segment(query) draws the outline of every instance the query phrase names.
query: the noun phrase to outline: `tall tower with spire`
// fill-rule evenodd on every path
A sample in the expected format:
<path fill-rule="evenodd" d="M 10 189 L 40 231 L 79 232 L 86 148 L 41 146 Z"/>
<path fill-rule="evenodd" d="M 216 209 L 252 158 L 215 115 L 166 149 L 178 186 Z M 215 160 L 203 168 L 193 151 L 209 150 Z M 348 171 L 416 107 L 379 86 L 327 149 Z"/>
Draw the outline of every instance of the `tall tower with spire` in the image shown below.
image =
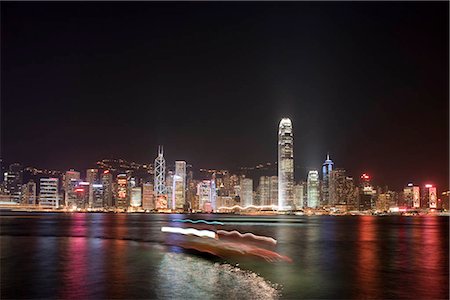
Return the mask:
<path fill-rule="evenodd" d="M 166 166 L 165 161 L 163 154 L 163 146 L 158 146 L 158 154 L 156 158 L 154 163 L 155 167 L 154 182 L 154 189 L 155 195 L 156 197 L 161 196 L 166 194 L 165 177 Z"/>
<path fill-rule="evenodd" d="M 333 165 L 334 165 L 333 161 L 329 158 L 329 153 L 327 153 L 327 156 L 325 161 L 322 166 L 322 194 L 321 205 L 330 205 L 330 174 L 333 169 Z"/>
<path fill-rule="evenodd" d="M 280 121 L 278 135 L 278 210 L 282 211 L 285 210 L 291 210 L 293 205 L 294 197 L 294 166 L 293 143 L 293 136 L 292 123 L 289 118 L 284 118 Z"/>

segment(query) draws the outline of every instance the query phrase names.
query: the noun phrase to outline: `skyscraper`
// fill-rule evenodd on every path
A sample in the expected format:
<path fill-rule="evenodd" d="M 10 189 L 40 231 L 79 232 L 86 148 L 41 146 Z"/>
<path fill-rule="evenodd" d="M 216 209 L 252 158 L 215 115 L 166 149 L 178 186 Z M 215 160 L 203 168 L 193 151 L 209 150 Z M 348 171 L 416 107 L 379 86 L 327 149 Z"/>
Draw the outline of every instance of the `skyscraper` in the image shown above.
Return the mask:
<path fill-rule="evenodd" d="M 278 177 L 276 176 L 271 176 L 270 179 L 270 193 L 270 205 L 278 205 Z"/>
<path fill-rule="evenodd" d="M 319 174 L 317 170 L 312 170 L 308 172 L 307 185 L 307 203 L 308 207 L 313 208 L 318 208 L 320 204 L 319 202 L 320 198 L 319 187 Z"/>
<path fill-rule="evenodd" d="M 184 161 L 176 161 L 175 164 L 175 173 L 173 185 L 173 208 L 176 209 L 183 209 L 185 208 L 186 188 L 186 162 Z"/>
<path fill-rule="evenodd" d="M 9 166 L 9 171 L 4 173 L 5 187 L 6 188 L 5 192 L 10 195 L 10 198 L 12 202 L 19 203 L 21 202 L 22 184 L 23 178 L 23 172 L 22 167 L 19 163 L 14 163 Z"/>
<path fill-rule="evenodd" d="M 86 172 L 86 182 L 89 182 L 90 185 L 89 190 L 89 207 L 94 207 L 94 192 L 93 185 L 94 183 L 98 183 L 98 169 L 87 169 Z"/>
<path fill-rule="evenodd" d="M 112 207 L 114 206 L 113 199 L 113 186 L 112 188 L 113 180 L 112 175 L 109 170 L 104 170 L 101 176 L 101 181 L 103 188 L 103 205 L 106 207 Z"/>
<path fill-rule="evenodd" d="M 140 187 L 132 187 L 131 190 L 131 197 L 130 206 L 135 207 L 141 207 L 142 205 L 142 188 Z"/>
<path fill-rule="evenodd" d="M 75 191 L 75 189 L 78 184 L 81 180 L 80 179 L 80 172 L 75 171 L 74 169 L 70 169 L 69 171 L 66 171 L 63 177 L 63 187 L 62 187 L 64 191 L 64 205 L 67 207 L 71 206 L 76 205 L 77 197 Z"/>
<path fill-rule="evenodd" d="M 412 183 L 408 183 L 408 184 L 403 190 L 403 204 L 408 208 L 420 208 L 420 187 L 416 186 Z"/>
<path fill-rule="evenodd" d="M 290 118 L 284 118 L 280 121 L 278 135 L 278 182 L 279 180 L 278 189 L 278 210 L 290 210 L 293 204 L 294 196 L 293 190 L 294 182 L 294 166 L 293 143 L 293 137 L 292 124 Z"/>
<path fill-rule="evenodd" d="M 128 192 L 128 178 L 126 174 L 120 174 L 118 175 L 117 176 L 117 200 L 116 207 L 121 208 L 127 208 L 128 206 L 129 193 Z"/>
<path fill-rule="evenodd" d="M 103 186 L 102 184 L 94 183 L 90 185 L 90 191 L 92 191 L 92 203 L 90 200 L 91 207 L 96 208 L 102 208 L 104 205 L 103 201 L 104 199 L 103 192 L 104 194 Z"/>
<path fill-rule="evenodd" d="M 199 182 L 197 186 L 197 194 L 199 198 L 199 209 L 205 211 L 210 211 L 212 210 L 211 201 L 212 203 L 212 198 L 211 181 L 209 180 L 204 180 L 200 182 Z"/>
<path fill-rule="evenodd" d="M 165 178 L 166 167 L 165 160 L 163 154 L 163 147 L 159 145 L 158 150 L 158 155 L 155 160 L 155 170 L 154 183 L 155 197 L 166 195 L 166 191 Z"/>
<path fill-rule="evenodd" d="M 36 205 L 36 184 L 34 181 L 30 180 L 28 183 L 23 185 L 22 192 L 22 204 L 29 205 Z"/>
<path fill-rule="evenodd" d="M 241 206 L 243 207 L 251 205 L 253 205 L 253 180 L 249 178 L 243 178 L 241 181 L 241 192 L 240 190 Z"/>
<path fill-rule="evenodd" d="M 59 182 L 58 178 L 41 178 L 40 181 L 39 205 L 45 207 L 50 207 L 57 208 L 59 205 L 58 182 Z"/>
<path fill-rule="evenodd" d="M 262 205 L 271 205 L 270 198 L 270 177 L 268 176 L 261 176 L 259 182 L 258 190 L 259 194 L 259 204 Z"/>
<path fill-rule="evenodd" d="M 333 164 L 334 164 L 331 159 L 330 161 L 329 154 L 327 154 L 327 157 L 325 161 L 322 166 L 322 205 L 330 205 L 330 190 L 329 192 L 330 186 L 330 174 L 333 168 Z"/>
<path fill-rule="evenodd" d="M 304 206 L 304 185 L 301 181 L 300 183 L 295 185 L 294 188 L 294 201 L 295 209 L 302 209 Z"/>
<path fill-rule="evenodd" d="M 142 201 L 142 205 L 144 210 L 151 210 L 155 209 L 154 197 L 154 193 L 153 184 L 151 183 L 144 183 L 143 186 Z"/>
<path fill-rule="evenodd" d="M 359 200 L 358 210 L 363 211 L 370 210 L 375 208 L 376 191 L 375 189 L 372 185 L 370 181 L 371 179 L 369 175 L 365 173 L 363 174 L 360 176 L 361 181 L 360 183 Z"/>

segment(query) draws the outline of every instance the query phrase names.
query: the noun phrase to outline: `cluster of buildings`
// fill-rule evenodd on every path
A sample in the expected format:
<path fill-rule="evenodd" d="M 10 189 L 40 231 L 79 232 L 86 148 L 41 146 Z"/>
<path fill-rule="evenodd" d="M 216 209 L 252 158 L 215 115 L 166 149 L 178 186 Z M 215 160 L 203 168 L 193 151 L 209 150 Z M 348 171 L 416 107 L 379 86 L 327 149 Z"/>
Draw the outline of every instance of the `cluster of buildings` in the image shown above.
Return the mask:
<path fill-rule="evenodd" d="M 182 160 L 175 161 L 174 165 L 166 165 L 163 148 L 160 146 L 154 163 L 143 165 L 122 160 L 104 160 L 97 162 L 97 168 L 87 169 L 84 174 L 72 169 L 64 172 L 24 168 L 18 163 L 13 164 L 4 172 L 0 186 L 0 205 L 20 205 L 24 207 L 85 211 L 143 211 L 214 212 L 247 211 L 329 211 L 334 212 L 371 211 L 385 212 L 399 210 L 448 210 L 449 191 L 438 191 L 437 187 L 430 184 L 419 186 L 409 182 L 402 191 L 392 191 L 387 188 L 376 187 L 368 174 L 363 174 L 356 179 L 348 175 L 345 169 L 335 167 L 328 154 L 320 170 L 309 170 L 305 181 L 294 181 L 294 140 L 291 119 L 283 118 L 279 124 L 277 174 L 255 178 L 244 174 L 234 174 L 227 170 L 207 170 L 201 169 L 202 179 L 194 179 L 193 167 Z"/>

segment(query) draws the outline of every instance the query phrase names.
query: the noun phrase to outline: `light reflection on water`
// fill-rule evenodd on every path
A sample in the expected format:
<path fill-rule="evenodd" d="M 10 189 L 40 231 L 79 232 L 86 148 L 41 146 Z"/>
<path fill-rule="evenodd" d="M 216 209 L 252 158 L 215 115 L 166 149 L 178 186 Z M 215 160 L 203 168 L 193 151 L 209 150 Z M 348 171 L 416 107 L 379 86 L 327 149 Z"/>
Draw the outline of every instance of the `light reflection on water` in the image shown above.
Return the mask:
<path fill-rule="evenodd" d="M 421 217 L 379 217 L 275 216 L 271 217 L 211 215 L 87 214 L 20 214 L 3 212 L 1 217 L 1 298 L 56 298 L 60 299 L 121 298 L 171 299 L 188 298 L 194 299 L 215 298 L 259 298 L 260 292 L 265 295 L 261 299 L 281 297 L 291 299 L 310 298 L 412 298 L 417 299 L 448 298 L 448 218 L 431 216 Z M 171 247 L 165 244 L 184 237 L 160 232 L 162 226 L 192 226 L 172 221 L 181 218 L 215 220 L 226 223 L 216 229 L 250 232 L 277 239 L 276 252 L 291 257 L 294 263 L 271 263 L 251 260 L 213 259 L 186 251 L 179 247 Z M 280 285 L 277 292 L 269 281 Z M 230 266 L 238 263 L 240 269 Z"/>

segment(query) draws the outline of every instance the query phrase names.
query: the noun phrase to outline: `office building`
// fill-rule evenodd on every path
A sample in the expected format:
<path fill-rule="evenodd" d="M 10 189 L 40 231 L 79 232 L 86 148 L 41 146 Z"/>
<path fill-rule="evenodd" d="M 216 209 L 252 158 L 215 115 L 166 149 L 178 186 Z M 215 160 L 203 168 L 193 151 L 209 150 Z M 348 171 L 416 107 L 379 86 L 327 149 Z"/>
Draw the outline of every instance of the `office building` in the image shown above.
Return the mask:
<path fill-rule="evenodd" d="M 58 186 L 59 182 L 58 178 L 42 178 L 41 177 L 40 182 L 39 205 L 43 207 L 53 208 L 57 208 L 59 205 L 59 197 Z"/>
<path fill-rule="evenodd" d="M 300 183 L 295 185 L 294 188 L 294 202 L 295 208 L 296 210 L 301 209 L 304 207 L 304 184 L 300 182 Z"/>
<path fill-rule="evenodd" d="M 240 192 L 241 206 L 245 207 L 251 205 L 253 205 L 253 180 L 249 178 L 243 178 L 241 181 L 241 186 L 240 184 L 241 189 Z"/>
<path fill-rule="evenodd" d="M 23 185 L 22 190 L 22 204 L 27 205 L 35 205 L 37 204 L 36 193 L 36 184 L 34 181 L 30 180 L 28 183 Z"/>
<path fill-rule="evenodd" d="M 129 199 L 128 180 L 128 176 L 125 174 L 118 174 L 117 177 L 117 190 L 116 207 L 119 208 L 126 209 L 129 205 Z"/>
<path fill-rule="evenodd" d="M 321 205 L 323 206 L 330 205 L 330 195 L 329 191 L 330 181 L 330 173 L 332 172 L 334 163 L 332 161 L 327 153 L 327 157 L 325 161 L 322 166 L 322 194 Z"/>
<path fill-rule="evenodd" d="M 22 188 L 23 180 L 23 170 L 21 164 L 15 163 L 9 166 L 8 172 L 4 172 L 5 190 L 5 194 L 9 195 L 10 201 L 18 204 L 21 203 Z"/>
<path fill-rule="evenodd" d="M 104 207 L 110 208 L 114 206 L 113 197 L 113 177 L 110 171 L 105 169 L 101 175 L 101 182 L 103 189 L 103 203 Z"/>
<path fill-rule="evenodd" d="M 293 132 L 291 120 L 288 118 L 283 118 L 280 122 L 279 126 L 278 137 L 278 210 L 290 210 L 293 204 L 294 196 L 293 185 L 294 187 L 294 169 L 293 136 Z"/>
<path fill-rule="evenodd" d="M 142 201 L 142 206 L 144 210 L 154 210 L 155 208 L 154 197 L 154 193 L 153 184 L 151 183 L 145 183 L 143 184 Z"/>
<path fill-rule="evenodd" d="M 142 191 L 141 187 L 134 187 L 132 188 L 131 189 L 131 198 L 130 205 L 135 208 L 143 206 L 142 205 Z"/>
<path fill-rule="evenodd" d="M 165 184 L 166 176 L 166 165 L 165 160 L 163 154 L 163 146 L 159 146 L 158 149 L 158 154 L 155 160 L 155 164 L 154 186 L 155 191 L 154 195 L 159 199 L 161 198 L 158 196 L 166 195 L 166 182 Z"/>
<path fill-rule="evenodd" d="M 186 207 L 186 161 L 175 161 L 175 174 L 173 182 L 173 208 L 177 210 L 184 210 Z"/>
<path fill-rule="evenodd" d="M 312 170 L 308 172 L 307 185 L 307 206 L 310 208 L 319 208 L 320 206 L 320 193 L 319 184 L 320 186 L 319 178 L 319 174 L 317 170 Z"/>

